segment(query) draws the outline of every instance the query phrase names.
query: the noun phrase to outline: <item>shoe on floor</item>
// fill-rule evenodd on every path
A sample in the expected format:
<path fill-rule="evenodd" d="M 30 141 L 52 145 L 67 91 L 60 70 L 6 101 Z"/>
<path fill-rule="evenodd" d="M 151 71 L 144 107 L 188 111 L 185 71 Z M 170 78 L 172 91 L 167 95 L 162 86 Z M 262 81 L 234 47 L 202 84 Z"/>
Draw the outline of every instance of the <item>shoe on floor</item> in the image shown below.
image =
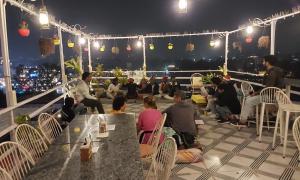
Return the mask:
<path fill-rule="evenodd" d="M 217 121 L 219 122 L 217 123 L 224 124 L 229 124 L 231 122 L 228 120 L 222 119 Z"/>

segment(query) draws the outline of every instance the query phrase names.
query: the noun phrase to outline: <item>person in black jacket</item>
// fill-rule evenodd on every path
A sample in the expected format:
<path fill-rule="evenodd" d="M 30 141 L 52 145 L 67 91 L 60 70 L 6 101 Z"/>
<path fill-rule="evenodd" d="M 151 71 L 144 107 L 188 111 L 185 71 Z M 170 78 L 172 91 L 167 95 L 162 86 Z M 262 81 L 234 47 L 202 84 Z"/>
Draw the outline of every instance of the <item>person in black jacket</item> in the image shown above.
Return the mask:
<path fill-rule="evenodd" d="M 65 98 L 64 106 L 62 108 L 61 112 L 62 116 L 62 120 L 65 121 L 70 122 L 74 119 L 75 115 L 75 113 L 73 109 L 74 101 L 74 99 L 70 97 L 66 97 L 68 98 Z"/>
<path fill-rule="evenodd" d="M 241 106 L 239 101 L 237 97 L 237 93 L 235 89 L 232 84 L 228 83 L 223 83 L 219 84 L 217 89 L 218 93 L 216 104 L 216 110 L 220 117 L 219 123 L 230 123 L 229 120 L 231 120 L 235 118 L 234 114 L 235 115 L 240 114 L 241 110 Z"/>
<path fill-rule="evenodd" d="M 135 82 L 134 84 L 134 80 L 133 78 L 129 78 L 128 83 L 126 86 L 128 90 L 127 93 L 126 97 L 128 98 L 126 99 L 137 99 L 138 97 L 137 88 L 138 90 L 138 86 Z"/>

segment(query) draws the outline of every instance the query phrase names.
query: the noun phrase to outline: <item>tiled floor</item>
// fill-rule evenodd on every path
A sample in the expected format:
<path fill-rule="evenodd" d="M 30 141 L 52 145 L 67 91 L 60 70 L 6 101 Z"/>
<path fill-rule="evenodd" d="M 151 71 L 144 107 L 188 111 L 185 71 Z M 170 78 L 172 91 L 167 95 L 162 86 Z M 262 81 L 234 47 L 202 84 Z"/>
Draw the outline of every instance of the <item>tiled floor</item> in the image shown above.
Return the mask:
<path fill-rule="evenodd" d="M 278 143 L 274 151 L 271 146 L 272 136 L 272 130 L 264 130 L 263 139 L 262 143 L 259 143 L 256 135 L 255 128 L 244 128 L 239 131 L 235 128 L 229 125 L 219 125 L 216 120 L 203 116 L 202 117 L 206 124 L 199 128 L 200 141 L 204 146 L 204 161 L 199 163 L 177 165 L 173 168 L 171 179 L 174 180 L 191 180 L 195 179 L 199 180 L 203 180 L 207 179 L 212 180 L 231 180 L 235 179 L 264 180 L 273 180 L 278 179 L 287 180 L 291 179 L 296 180 L 300 180 L 300 166 L 298 160 L 299 153 L 295 145 L 291 143 L 288 146 L 286 158 L 282 158 L 282 148 Z M 128 105 L 127 112 L 132 112 L 139 113 L 143 107 L 141 103 L 129 103 Z M 159 110 L 162 110 L 171 105 L 171 102 L 158 103 Z M 110 109 L 110 105 L 104 104 L 105 109 Z"/>

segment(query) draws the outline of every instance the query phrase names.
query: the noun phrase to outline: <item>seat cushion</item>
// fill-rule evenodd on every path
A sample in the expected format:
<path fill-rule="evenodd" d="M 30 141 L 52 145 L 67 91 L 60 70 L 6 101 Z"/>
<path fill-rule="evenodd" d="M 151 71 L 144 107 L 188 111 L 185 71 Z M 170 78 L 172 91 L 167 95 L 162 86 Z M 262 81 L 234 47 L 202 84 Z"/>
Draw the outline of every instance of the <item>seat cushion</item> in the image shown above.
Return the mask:
<path fill-rule="evenodd" d="M 154 152 L 154 148 L 151 146 L 147 144 L 140 144 L 140 156 L 141 158 L 145 158 L 153 154 Z"/>
<path fill-rule="evenodd" d="M 184 164 L 195 163 L 199 162 L 203 160 L 202 151 L 200 149 L 194 148 L 190 148 L 192 149 L 178 150 L 177 152 L 176 163 L 180 164 Z"/>

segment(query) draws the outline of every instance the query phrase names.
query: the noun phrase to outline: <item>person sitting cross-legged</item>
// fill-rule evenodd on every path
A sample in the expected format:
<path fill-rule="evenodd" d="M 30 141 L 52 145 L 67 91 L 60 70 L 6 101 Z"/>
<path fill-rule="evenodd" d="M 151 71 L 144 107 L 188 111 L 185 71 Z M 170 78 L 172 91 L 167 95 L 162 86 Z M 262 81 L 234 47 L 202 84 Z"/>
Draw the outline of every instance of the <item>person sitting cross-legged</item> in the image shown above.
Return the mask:
<path fill-rule="evenodd" d="M 113 99 L 114 99 L 114 98 L 118 93 L 119 91 L 120 93 L 120 88 L 121 84 L 119 84 L 118 79 L 119 78 L 114 78 L 111 82 L 111 84 L 109 85 L 106 93 L 108 98 Z"/>
<path fill-rule="evenodd" d="M 88 72 L 84 72 L 82 75 L 82 80 L 77 84 L 76 91 L 77 100 L 81 103 L 88 107 L 95 108 L 97 108 L 99 114 L 105 114 L 103 107 L 100 101 L 95 97 L 91 95 L 90 94 L 89 84 L 92 78 L 91 74 Z"/>
<path fill-rule="evenodd" d="M 238 119 L 233 115 L 237 115 L 240 114 L 241 108 L 241 106 L 239 100 L 238 100 L 236 91 L 232 85 L 227 83 L 222 83 L 218 85 L 217 89 L 218 93 L 216 103 L 216 111 L 219 116 L 220 120 L 217 122 L 222 123 L 230 123 L 230 120 Z"/>
<path fill-rule="evenodd" d="M 184 92 L 182 91 L 176 91 L 174 94 L 174 100 L 175 104 L 166 109 L 161 113 L 167 113 L 167 117 L 165 125 L 166 127 L 170 127 L 179 135 L 180 139 L 180 140 L 176 139 L 178 146 L 182 146 L 182 145 L 186 148 L 188 148 L 193 147 L 197 133 L 197 129 L 196 127 L 195 120 L 199 118 L 199 115 L 192 104 L 185 101 L 186 97 Z"/>

